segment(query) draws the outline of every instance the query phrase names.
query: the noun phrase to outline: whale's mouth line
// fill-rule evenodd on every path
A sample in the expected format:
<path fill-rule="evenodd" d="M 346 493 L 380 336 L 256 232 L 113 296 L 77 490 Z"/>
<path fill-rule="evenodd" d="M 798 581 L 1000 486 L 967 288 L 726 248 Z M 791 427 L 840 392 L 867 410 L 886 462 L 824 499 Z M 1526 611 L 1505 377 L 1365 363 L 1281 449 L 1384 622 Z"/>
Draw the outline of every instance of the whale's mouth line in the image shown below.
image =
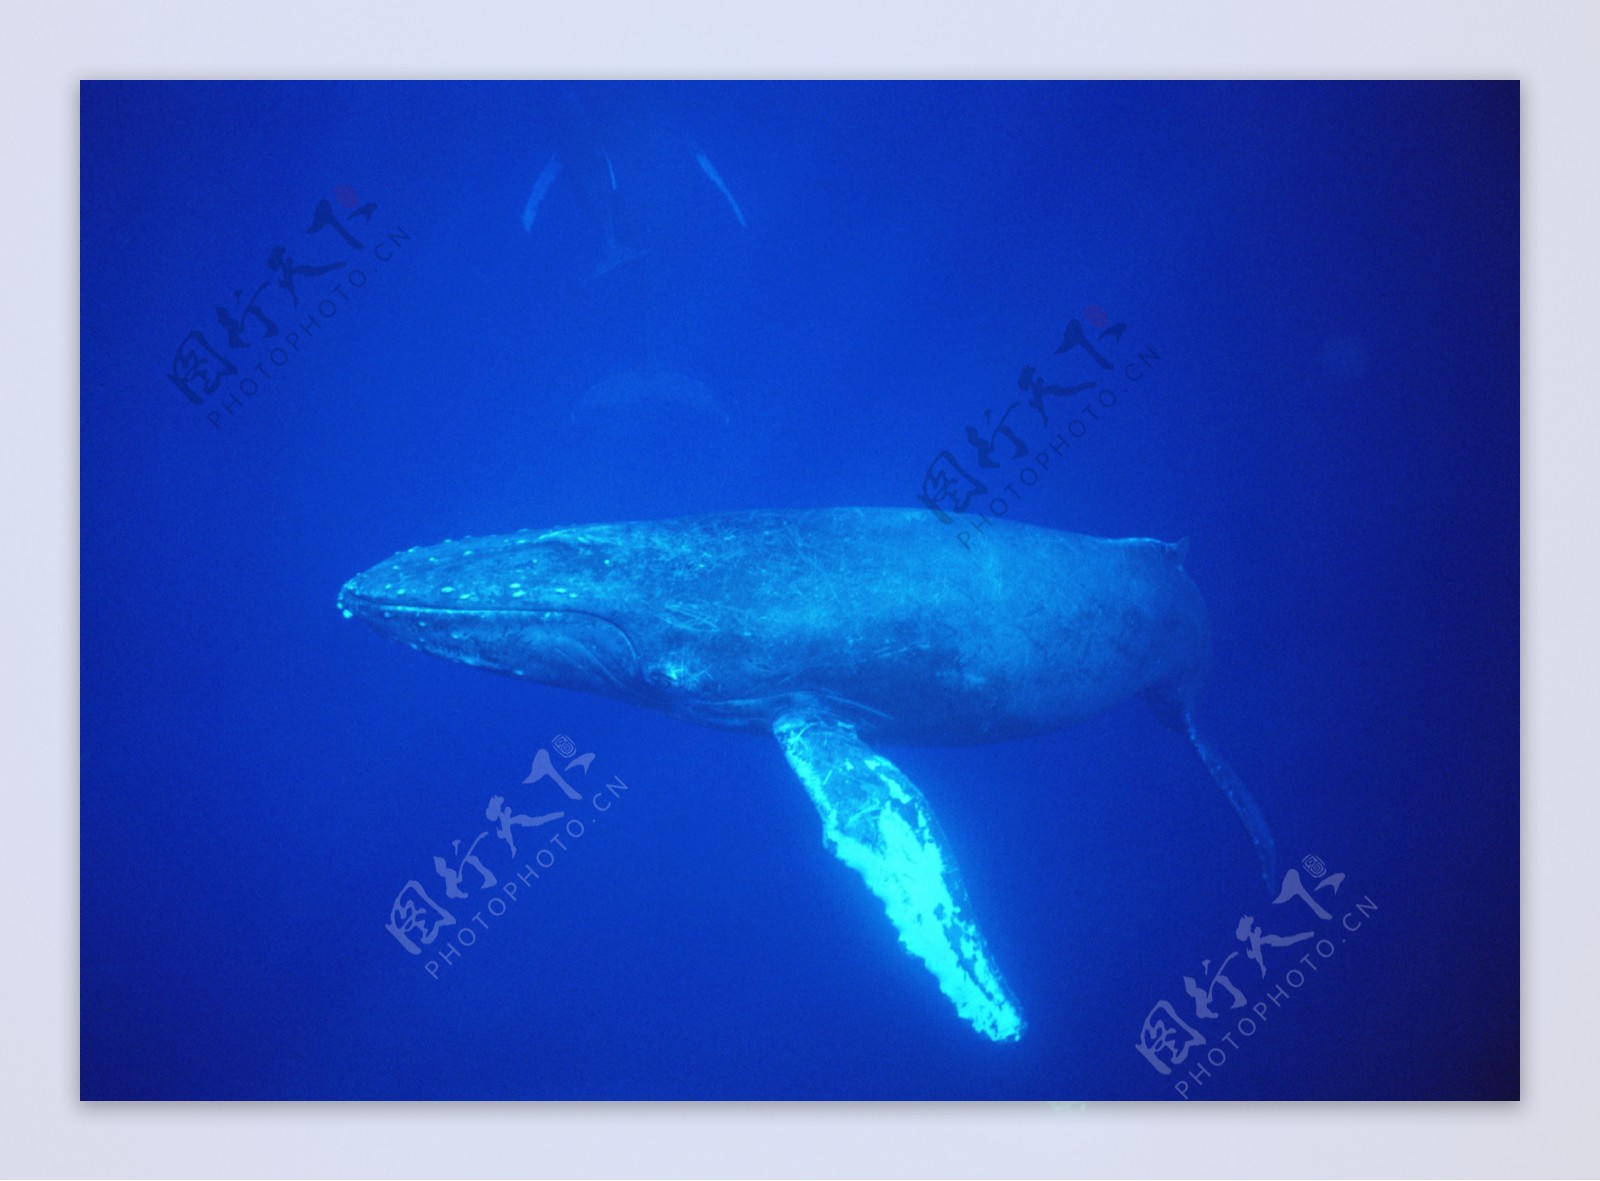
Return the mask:
<path fill-rule="evenodd" d="M 531 621 L 553 617 L 579 617 L 591 619 L 616 631 L 622 637 L 635 663 L 639 661 L 638 650 L 627 630 L 613 620 L 594 612 L 570 607 L 549 605 L 507 606 L 477 606 L 465 603 L 451 606 L 430 605 L 426 606 L 364 596 L 357 592 L 340 595 L 340 608 L 355 614 L 356 610 L 379 613 L 386 617 L 427 618 L 451 617 L 458 619 L 509 616 L 527 617 Z"/>
<path fill-rule="evenodd" d="M 458 606 L 420 606 L 402 601 L 373 599 L 355 595 L 343 601 L 347 606 L 351 603 L 366 608 L 412 615 L 444 615 L 467 616 L 516 615 L 550 616 L 555 615 L 585 616 L 616 626 L 611 620 L 595 613 L 571 608 L 550 606 L 504 607 L 462 605 Z"/>

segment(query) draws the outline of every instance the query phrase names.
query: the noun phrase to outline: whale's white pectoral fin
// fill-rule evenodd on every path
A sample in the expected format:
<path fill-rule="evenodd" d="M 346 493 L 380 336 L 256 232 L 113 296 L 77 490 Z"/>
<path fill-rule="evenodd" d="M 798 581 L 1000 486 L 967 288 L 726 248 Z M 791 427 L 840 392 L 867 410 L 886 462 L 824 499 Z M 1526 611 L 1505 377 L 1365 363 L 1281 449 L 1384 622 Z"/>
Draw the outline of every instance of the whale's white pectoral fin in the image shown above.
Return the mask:
<path fill-rule="evenodd" d="M 845 864 L 856 870 L 881 901 L 907 949 L 924 962 L 961 1015 L 980 1032 L 997 1041 L 1019 1039 L 1026 1025 L 990 954 L 976 923 L 954 859 L 925 797 L 891 761 L 875 753 L 858 738 L 853 727 L 821 711 L 788 713 L 774 721 L 774 733 L 822 817 L 825 843 Z"/>
<path fill-rule="evenodd" d="M 534 225 L 539 207 L 561 170 L 559 155 L 552 155 L 536 179 L 522 215 L 522 226 L 525 232 L 531 232 Z"/>
<path fill-rule="evenodd" d="M 728 186 L 714 165 L 704 153 L 691 144 L 691 152 L 704 173 L 726 200 L 741 228 L 747 228 L 747 223 L 741 209 Z"/>

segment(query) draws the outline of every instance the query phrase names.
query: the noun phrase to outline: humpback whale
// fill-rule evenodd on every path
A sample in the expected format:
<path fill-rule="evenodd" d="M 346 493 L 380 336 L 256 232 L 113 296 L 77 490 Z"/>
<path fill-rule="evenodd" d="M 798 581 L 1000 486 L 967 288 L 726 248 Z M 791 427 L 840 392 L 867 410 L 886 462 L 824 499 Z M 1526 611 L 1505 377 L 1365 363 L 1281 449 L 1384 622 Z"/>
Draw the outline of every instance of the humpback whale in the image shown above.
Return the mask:
<path fill-rule="evenodd" d="M 675 520 L 578 526 L 466 539 L 406 550 L 347 581 L 337 599 L 345 617 L 360 617 L 383 635 L 457 662 L 552 685 L 604 694 L 712 726 L 772 734 L 821 815 L 825 845 L 860 875 L 884 906 L 906 949 L 924 962 L 961 1017 L 996 1042 L 1020 1038 L 1025 1021 L 982 936 L 949 843 L 922 792 L 874 746 L 987 743 L 1052 731 L 1136 696 L 1191 741 L 1247 830 L 1270 888 L 1274 876 L 1272 836 L 1243 783 L 1199 736 L 1193 708 L 1209 662 L 1209 628 L 1201 594 L 1184 569 L 1187 542 L 1097 538 L 1011 522 L 993 522 L 981 551 L 955 552 L 946 527 L 922 509 L 838 508 L 795 512 L 738 512 Z"/>

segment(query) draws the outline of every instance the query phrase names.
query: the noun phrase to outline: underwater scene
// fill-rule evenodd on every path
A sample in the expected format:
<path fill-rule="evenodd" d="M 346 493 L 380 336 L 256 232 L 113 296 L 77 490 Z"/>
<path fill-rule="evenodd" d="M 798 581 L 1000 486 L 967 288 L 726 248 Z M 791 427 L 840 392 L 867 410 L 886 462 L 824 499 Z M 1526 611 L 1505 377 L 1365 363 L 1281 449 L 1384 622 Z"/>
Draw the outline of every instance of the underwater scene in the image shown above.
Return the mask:
<path fill-rule="evenodd" d="M 102 82 L 81 85 L 81 1097 L 91 1100 L 1505 1100 L 1519 1097 L 1519 88 L 1515 82 Z"/>

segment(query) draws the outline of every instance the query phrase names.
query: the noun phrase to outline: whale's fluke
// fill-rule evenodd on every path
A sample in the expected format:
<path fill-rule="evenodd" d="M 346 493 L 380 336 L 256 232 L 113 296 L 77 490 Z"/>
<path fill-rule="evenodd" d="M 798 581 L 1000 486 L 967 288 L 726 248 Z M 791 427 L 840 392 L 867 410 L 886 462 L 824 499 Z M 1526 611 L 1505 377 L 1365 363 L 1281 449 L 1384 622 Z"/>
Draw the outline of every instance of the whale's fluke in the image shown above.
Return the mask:
<path fill-rule="evenodd" d="M 852 726 L 819 710 L 778 716 L 773 728 L 788 760 L 822 816 L 825 844 L 845 864 L 856 870 L 883 904 L 905 947 L 929 968 L 961 1017 L 994 1041 L 1017 1040 L 1026 1027 L 1019 1010 L 990 956 L 948 844 L 925 797 L 894 764 L 862 743 Z"/>
<path fill-rule="evenodd" d="M 1259 859 L 1263 879 L 1269 892 L 1277 890 L 1275 842 L 1265 817 L 1246 787 L 1229 765 L 1201 738 L 1191 715 L 1186 713 L 1184 718 L 1188 736 L 1197 753 L 1245 826 Z"/>

